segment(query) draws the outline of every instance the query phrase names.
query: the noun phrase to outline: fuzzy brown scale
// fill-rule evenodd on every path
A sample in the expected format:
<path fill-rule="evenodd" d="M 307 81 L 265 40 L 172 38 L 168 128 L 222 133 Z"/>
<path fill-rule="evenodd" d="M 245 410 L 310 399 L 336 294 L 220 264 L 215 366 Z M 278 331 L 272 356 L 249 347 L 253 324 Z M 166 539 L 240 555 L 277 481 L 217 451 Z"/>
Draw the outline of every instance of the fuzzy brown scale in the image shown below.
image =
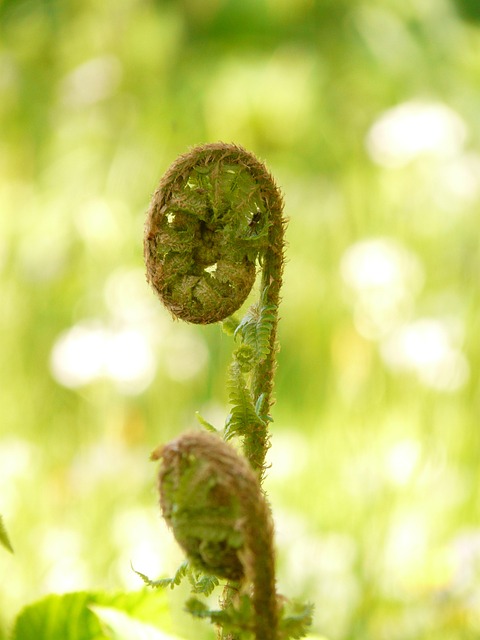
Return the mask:
<path fill-rule="evenodd" d="M 222 320 L 236 311 L 246 299 L 255 281 L 257 262 L 262 260 L 269 244 L 270 211 L 279 207 L 280 196 L 272 178 L 263 164 L 241 147 L 219 143 L 197 147 L 176 159 L 163 177 L 152 199 L 145 228 L 144 247 L 148 281 L 162 301 L 175 317 L 197 324 L 206 324 Z"/>

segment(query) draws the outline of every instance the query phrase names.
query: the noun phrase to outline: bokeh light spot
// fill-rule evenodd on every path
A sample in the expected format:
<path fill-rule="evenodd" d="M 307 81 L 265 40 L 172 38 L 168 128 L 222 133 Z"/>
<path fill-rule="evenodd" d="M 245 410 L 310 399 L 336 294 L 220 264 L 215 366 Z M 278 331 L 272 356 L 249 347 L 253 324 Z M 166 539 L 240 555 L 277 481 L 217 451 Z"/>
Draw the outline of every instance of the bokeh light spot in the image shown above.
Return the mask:
<path fill-rule="evenodd" d="M 400 486 L 406 485 L 412 476 L 418 464 L 421 453 L 421 447 L 418 441 L 410 439 L 405 439 L 394 444 L 387 452 L 385 461 L 387 474 L 389 478 L 395 485 Z"/>
<path fill-rule="evenodd" d="M 360 334 L 369 339 L 376 339 L 382 337 L 403 321 L 410 317 L 414 298 L 423 284 L 423 271 L 417 256 L 396 241 L 389 238 L 370 238 L 357 242 L 346 250 L 341 261 L 341 272 L 343 279 L 353 294 L 355 325 Z"/>
<path fill-rule="evenodd" d="M 422 318 L 401 327 L 385 340 L 381 347 L 381 352 L 386 364 L 394 370 L 398 370 L 415 373 L 420 381 L 427 386 L 442 391 L 455 391 L 465 385 L 469 377 L 469 368 L 467 360 L 462 352 L 455 344 L 455 336 L 450 324 L 444 320 L 431 318 Z"/>
<path fill-rule="evenodd" d="M 442 103 L 432 103 L 413 100 L 399 105 L 383 113 L 372 126 L 367 135 L 366 144 L 367 150 L 371 158 L 380 165 L 391 168 L 395 168 L 404 166 L 420 155 L 427 153 L 439 156 L 452 156 L 462 148 L 467 135 L 466 125 L 460 116 L 448 106 Z"/>
<path fill-rule="evenodd" d="M 119 59 L 112 55 L 108 55 L 88 60 L 75 68 L 64 79 L 61 87 L 64 101 L 67 105 L 78 107 L 87 106 L 96 103 L 105 99 L 114 93 L 120 83 L 122 72 L 122 68 Z"/>
<path fill-rule="evenodd" d="M 103 378 L 107 378 L 116 382 L 122 392 L 136 394 L 144 390 L 151 382 L 155 373 L 155 362 L 152 350 L 143 333 L 133 328 L 115 330 L 108 328 L 97 322 L 77 324 L 59 336 L 52 350 L 50 363 L 53 376 L 63 386 L 77 388 Z"/>

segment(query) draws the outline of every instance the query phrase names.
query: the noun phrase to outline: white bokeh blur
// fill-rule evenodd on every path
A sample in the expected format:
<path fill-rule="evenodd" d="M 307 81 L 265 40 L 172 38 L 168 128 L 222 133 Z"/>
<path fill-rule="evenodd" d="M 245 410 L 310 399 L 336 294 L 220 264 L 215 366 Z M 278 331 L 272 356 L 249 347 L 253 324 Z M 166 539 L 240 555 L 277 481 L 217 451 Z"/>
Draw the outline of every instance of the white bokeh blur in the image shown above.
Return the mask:
<path fill-rule="evenodd" d="M 105 301 L 109 318 L 83 320 L 67 329 L 58 336 L 51 350 L 50 369 L 55 381 L 68 388 L 78 388 L 105 379 L 113 382 L 121 393 L 128 395 L 140 394 L 151 384 L 159 367 L 172 380 L 183 381 L 192 379 L 202 371 L 208 362 L 208 350 L 201 335 L 190 328 L 173 323 L 146 285 L 143 271 L 139 269 L 121 269 L 112 274 L 105 285 Z"/>
<path fill-rule="evenodd" d="M 467 129 L 463 120 L 455 111 L 445 104 L 438 102 L 430 102 L 419 100 L 411 100 L 389 109 L 379 116 L 370 129 L 366 138 L 366 146 L 368 154 L 375 163 L 388 168 L 401 168 L 416 158 L 425 154 L 442 158 L 451 158 L 460 152 L 467 137 Z"/>
<path fill-rule="evenodd" d="M 340 268 L 343 279 L 348 288 L 350 301 L 353 307 L 354 325 L 359 334 L 368 339 L 379 342 L 380 354 L 386 366 L 393 371 L 413 374 L 425 386 L 441 392 L 451 392 L 462 388 L 469 379 L 469 363 L 461 348 L 463 330 L 460 317 L 437 317 L 415 318 L 415 301 L 424 281 L 423 268 L 417 256 L 392 238 L 368 238 L 351 245 L 342 257 Z"/>
<path fill-rule="evenodd" d="M 122 74 L 122 67 L 119 59 L 112 55 L 105 55 L 88 60 L 76 67 L 64 77 L 61 87 L 61 92 L 64 104 L 71 107 L 84 107 L 104 100 L 113 94 L 119 86 Z"/>
<path fill-rule="evenodd" d="M 396 486 L 401 487 L 406 485 L 411 479 L 415 471 L 418 467 L 422 451 L 420 442 L 412 438 L 398 440 L 387 450 L 384 463 L 386 474 L 390 481 Z"/>
<path fill-rule="evenodd" d="M 144 335 L 134 328 L 114 329 L 96 321 L 77 323 L 58 337 L 51 354 L 51 370 L 55 380 L 64 386 L 74 388 L 105 378 L 113 380 L 124 392 L 139 393 L 148 387 L 154 376 L 156 367 L 152 349 Z"/>
<path fill-rule="evenodd" d="M 379 339 L 386 335 L 394 328 L 411 317 L 415 297 L 421 288 L 424 278 L 422 266 L 417 256 L 393 238 L 368 238 L 351 245 L 343 255 L 340 266 L 343 279 L 353 295 L 355 325 L 360 334 L 369 339 Z"/>
<path fill-rule="evenodd" d="M 463 387 L 469 377 L 469 368 L 468 361 L 457 343 L 457 333 L 451 323 L 446 320 L 435 318 L 420 318 L 401 327 L 385 340 L 381 348 L 381 354 L 386 364 L 393 370 L 409 372 L 415 374 L 421 383 L 428 387 L 444 392 L 455 391 Z"/>

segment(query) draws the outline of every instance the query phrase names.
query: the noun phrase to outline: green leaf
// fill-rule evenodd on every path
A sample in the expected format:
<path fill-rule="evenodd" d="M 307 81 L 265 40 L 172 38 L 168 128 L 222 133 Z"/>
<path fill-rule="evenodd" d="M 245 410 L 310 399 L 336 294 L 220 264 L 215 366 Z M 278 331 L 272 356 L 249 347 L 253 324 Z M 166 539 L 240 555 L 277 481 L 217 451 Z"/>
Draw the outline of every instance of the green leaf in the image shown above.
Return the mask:
<path fill-rule="evenodd" d="M 224 633 L 232 633 L 236 638 L 243 639 L 251 639 L 254 626 L 252 601 L 248 595 L 242 595 L 237 607 L 231 603 L 224 609 L 220 610 L 209 610 L 205 603 L 193 597 L 186 601 L 186 610 L 195 617 L 202 619 L 208 619 L 214 624 L 221 626 Z"/>
<path fill-rule="evenodd" d="M 112 634 L 94 612 L 93 606 L 107 607 L 131 616 L 140 622 L 159 625 L 169 632 L 171 625 L 168 602 L 160 593 L 144 590 L 136 592 L 114 594 L 91 592 L 78 592 L 59 595 L 50 595 L 22 609 L 14 624 L 11 640 L 111 640 Z"/>
<path fill-rule="evenodd" d="M 221 322 L 221 326 L 224 333 L 230 336 L 234 335 L 239 323 L 238 317 L 234 315 L 227 317 L 227 318 Z"/>
<path fill-rule="evenodd" d="M 201 618 L 208 618 L 212 612 L 210 611 L 205 603 L 196 598 L 191 597 L 185 602 L 186 609 L 190 614 L 196 617 Z"/>
<path fill-rule="evenodd" d="M 234 362 L 231 367 L 228 385 L 229 400 L 232 406 L 231 411 L 226 421 L 224 436 L 227 441 L 236 435 L 242 436 L 256 426 L 264 426 L 264 423 L 257 413 L 253 402 L 251 393 L 247 388 L 244 376 L 238 363 Z"/>
<path fill-rule="evenodd" d="M 16 619 L 13 630 L 12 640 L 31 640 L 35 639 L 48 640 L 108 640 L 108 636 L 104 633 L 101 623 L 95 614 L 89 609 L 89 605 L 95 602 L 94 595 L 87 593 L 74 593 L 63 595 L 51 595 L 36 603 L 25 607 Z"/>
<path fill-rule="evenodd" d="M 0 514 L 0 544 L 5 548 L 12 553 L 14 552 L 13 547 L 11 543 L 5 527 L 3 522 L 3 518 Z"/>
<path fill-rule="evenodd" d="M 244 344 L 249 345 L 254 351 L 256 361 L 260 362 L 267 356 L 270 351 L 270 337 L 275 319 L 275 305 L 266 305 L 264 301 L 266 297 L 266 289 L 264 290 L 261 301 L 252 305 L 238 325 L 234 333 L 235 337 L 240 336 Z"/>
<path fill-rule="evenodd" d="M 108 628 L 109 636 L 112 640 L 183 640 L 178 636 L 167 634 L 150 624 L 145 623 L 133 618 L 126 613 L 115 608 L 96 605 L 91 605 L 90 609 L 104 625 Z"/>
<path fill-rule="evenodd" d="M 255 353 L 254 348 L 250 345 L 244 344 L 242 343 L 237 347 L 233 353 L 233 361 L 240 369 L 243 374 L 247 374 L 250 373 L 255 365 Z"/>
<path fill-rule="evenodd" d="M 189 574 L 189 578 L 192 588 L 192 593 L 200 593 L 208 597 L 219 583 L 218 577 L 208 574 L 204 573 L 200 571 L 196 571 L 192 570 Z"/>
<path fill-rule="evenodd" d="M 188 561 L 185 561 L 180 565 L 175 574 L 172 578 L 164 578 L 157 580 L 152 580 L 144 574 L 138 571 L 132 566 L 132 570 L 142 579 L 147 586 L 158 589 L 169 587 L 172 589 L 180 584 L 183 578 L 188 574 L 190 569 Z"/>
<path fill-rule="evenodd" d="M 201 416 L 199 412 L 197 411 L 195 415 L 198 421 L 207 431 L 218 434 L 218 431 L 214 426 Z"/>
<path fill-rule="evenodd" d="M 280 622 L 280 636 L 282 640 L 296 640 L 305 637 L 309 628 L 312 624 L 313 612 L 314 608 L 312 604 L 302 604 L 288 601 L 286 610 L 282 611 L 282 616 Z"/>
<path fill-rule="evenodd" d="M 161 625 L 163 629 L 173 630 L 170 618 L 170 608 L 168 596 L 160 592 L 154 592 L 146 589 L 142 589 L 137 591 L 127 592 L 102 593 L 98 592 L 94 595 L 96 603 L 103 606 L 112 607 L 125 612 L 135 618 L 143 621 Z"/>

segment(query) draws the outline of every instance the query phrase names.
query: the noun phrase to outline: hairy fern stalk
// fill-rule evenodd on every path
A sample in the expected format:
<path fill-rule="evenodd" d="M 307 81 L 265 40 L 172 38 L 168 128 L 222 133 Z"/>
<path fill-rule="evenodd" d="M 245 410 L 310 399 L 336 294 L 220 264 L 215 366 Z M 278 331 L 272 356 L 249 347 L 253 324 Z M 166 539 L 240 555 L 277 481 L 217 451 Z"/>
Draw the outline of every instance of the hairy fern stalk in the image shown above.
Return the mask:
<path fill-rule="evenodd" d="M 254 155 L 235 145 L 215 143 L 196 147 L 178 158 L 165 173 L 153 197 L 145 226 L 144 246 L 148 280 L 155 292 L 174 317 L 199 325 L 222 321 L 224 330 L 233 336 L 235 345 L 227 383 L 230 408 L 223 430 L 219 432 L 200 417 L 200 423 L 205 429 L 184 434 L 155 450 L 151 458 L 161 461 L 159 487 L 162 514 L 188 558 L 173 577 L 154 581 L 141 574 L 146 583 L 155 587 L 175 586 L 185 577 L 191 582 L 192 596 L 185 605 L 194 616 L 207 619 L 217 626 L 221 638 L 232 640 L 284 640 L 303 637 L 311 619 L 312 607 L 290 604 L 276 592 L 272 516 L 262 488 L 269 437 L 270 411 L 273 401 L 273 382 L 276 362 L 278 309 L 282 282 L 285 221 L 281 194 L 268 170 Z M 249 295 L 259 268 L 261 272 L 260 299 L 251 306 L 240 321 L 234 317 Z M 208 596 L 221 582 L 223 587 L 219 610 L 211 610 L 199 595 Z M 242 453 L 238 452 L 237 442 L 241 443 Z"/>

